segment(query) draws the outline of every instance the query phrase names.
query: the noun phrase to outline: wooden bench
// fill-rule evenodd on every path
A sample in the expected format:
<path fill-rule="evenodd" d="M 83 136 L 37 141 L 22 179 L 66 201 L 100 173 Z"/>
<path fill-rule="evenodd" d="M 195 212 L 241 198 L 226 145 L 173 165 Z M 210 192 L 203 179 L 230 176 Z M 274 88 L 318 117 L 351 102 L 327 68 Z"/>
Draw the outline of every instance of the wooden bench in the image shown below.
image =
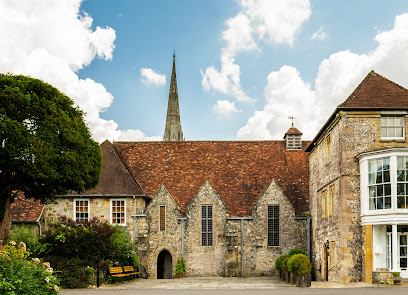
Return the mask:
<path fill-rule="evenodd" d="M 120 277 L 133 275 L 136 276 L 136 275 L 140 276 L 141 272 L 136 272 L 133 266 L 124 266 L 122 267 L 110 267 L 109 270 L 111 276 L 114 277 Z"/>

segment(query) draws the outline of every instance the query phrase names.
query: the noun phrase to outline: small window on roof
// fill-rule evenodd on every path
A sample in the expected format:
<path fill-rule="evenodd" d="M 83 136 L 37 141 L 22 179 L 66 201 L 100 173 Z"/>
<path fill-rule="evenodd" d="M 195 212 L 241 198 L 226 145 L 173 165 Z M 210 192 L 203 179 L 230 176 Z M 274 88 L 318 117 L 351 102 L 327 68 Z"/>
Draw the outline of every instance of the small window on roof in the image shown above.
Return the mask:
<path fill-rule="evenodd" d="M 382 115 L 381 118 L 381 138 L 384 139 L 404 139 L 405 137 L 405 124 L 404 115 Z"/>

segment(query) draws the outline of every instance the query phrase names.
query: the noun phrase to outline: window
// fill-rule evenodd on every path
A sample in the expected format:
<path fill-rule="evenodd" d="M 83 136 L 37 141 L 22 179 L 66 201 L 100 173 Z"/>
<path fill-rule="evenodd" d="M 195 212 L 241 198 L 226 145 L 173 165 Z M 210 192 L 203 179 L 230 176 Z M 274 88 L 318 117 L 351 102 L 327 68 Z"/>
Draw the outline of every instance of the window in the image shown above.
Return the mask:
<path fill-rule="evenodd" d="M 77 222 L 89 221 L 89 200 L 87 199 L 75 199 L 74 202 L 74 220 Z"/>
<path fill-rule="evenodd" d="M 408 157 L 406 156 L 401 156 L 397 157 L 397 208 L 408 208 L 407 195 L 408 197 Z"/>
<path fill-rule="evenodd" d="M 166 228 L 165 221 L 166 221 L 165 218 L 166 218 L 165 213 L 165 206 L 163 205 L 162 204 L 159 208 L 159 225 L 160 231 L 164 232 Z"/>
<path fill-rule="evenodd" d="M 202 220 L 201 218 L 202 226 L 202 246 L 213 246 L 213 206 L 211 205 L 205 205 L 201 207 L 201 214 Z"/>
<path fill-rule="evenodd" d="M 326 163 L 330 163 L 331 159 L 331 135 L 329 135 L 331 134 L 327 135 L 324 141 L 325 152 L 326 158 Z"/>
<path fill-rule="evenodd" d="M 405 130 L 404 125 L 405 127 L 404 116 L 402 115 L 382 115 L 381 118 L 381 138 L 384 139 L 404 139 Z"/>
<path fill-rule="evenodd" d="M 268 226 L 267 224 L 268 230 L 268 246 L 279 246 L 279 228 L 280 230 L 279 221 L 279 205 L 269 205 L 268 208 Z"/>
<path fill-rule="evenodd" d="M 324 190 L 322 193 L 322 218 L 328 217 L 327 216 L 327 190 Z"/>
<path fill-rule="evenodd" d="M 111 223 L 114 224 L 122 225 L 126 225 L 125 220 L 126 207 L 124 199 L 114 199 L 116 200 L 111 200 Z"/>
<path fill-rule="evenodd" d="M 287 149 L 301 149 L 301 136 L 299 135 L 287 135 L 286 141 L 286 145 Z"/>
<path fill-rule="evenodd" d="M 335 213 L 335 193 L 334 186 L 333 184 L 329 186 L 328 193 L 328 216 L 333 216 Z"/>
<path fill-rule="evenodd" d="M 384 157 L 386 158 L 374 159 L 368 161 L 368 179 L 369 201 L 369 209 L 372 210 L 391 209 L 391 192 L 390 169 L 390 157 Z"/>

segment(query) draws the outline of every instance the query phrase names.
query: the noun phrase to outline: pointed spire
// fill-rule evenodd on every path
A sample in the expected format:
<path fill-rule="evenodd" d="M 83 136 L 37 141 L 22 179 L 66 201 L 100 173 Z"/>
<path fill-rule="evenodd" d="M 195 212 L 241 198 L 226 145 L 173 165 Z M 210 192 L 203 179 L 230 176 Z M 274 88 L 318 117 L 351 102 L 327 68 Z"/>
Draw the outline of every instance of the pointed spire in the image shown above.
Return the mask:
<path fill-rule="evenodd" d="M 166 123 L 165 130 L 163 138 L 164 141 L 183 141 L 184 139 L 180 121 L 180 117 L 178 97 L 177 82 L 176 78 L 175 59 L 175 50 L 173 56 L 173 65 L 170 86 L 168 105 Z"/>

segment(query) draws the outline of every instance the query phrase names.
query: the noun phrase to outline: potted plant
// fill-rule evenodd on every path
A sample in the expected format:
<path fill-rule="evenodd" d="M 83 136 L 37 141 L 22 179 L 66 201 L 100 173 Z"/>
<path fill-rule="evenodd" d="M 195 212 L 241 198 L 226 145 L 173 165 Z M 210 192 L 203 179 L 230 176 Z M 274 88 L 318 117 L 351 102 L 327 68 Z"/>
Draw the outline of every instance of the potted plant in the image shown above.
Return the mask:
<path fill-rule="evenodd" d="M 184 260 L 181 256 L 181 258 L 178 257 L 176 266 L 175 273 L 176 278 L 179 278 L 184 277 L 186 270 Z"/>
<path fill-rule="evenodd" d="M 392 272 L 392 274 L 393 278 L 392 278 L 394 282 L 394 285 L 398 285 L 401 284 L 402 277 L 400 276 L 400 272 Z"/>
<path fill-rule="evenodd" d="M 290 273 L 294 274 L 297 287 L 310 287 L 311 285 L 311 275 L 312 265 L 310 261 L 306 255 L 302 254 L 298 254 L 291 256 L 287 262 L 287 266 Z"/>
<path fill-rule="evenodd" d="M 284 263 L 286 266 L 287 259 L 289 258 L 287 254 L 286 255 L 282 255 L 278 257 L 275 261 L 275 268 L 278 272 L 279 270 L 279 275 L 281 280 L 283 281 L 287 280 L 286 279 L 285 271 L 287 274 L 287 270 L 285 270 L 285 268 Z"/>

